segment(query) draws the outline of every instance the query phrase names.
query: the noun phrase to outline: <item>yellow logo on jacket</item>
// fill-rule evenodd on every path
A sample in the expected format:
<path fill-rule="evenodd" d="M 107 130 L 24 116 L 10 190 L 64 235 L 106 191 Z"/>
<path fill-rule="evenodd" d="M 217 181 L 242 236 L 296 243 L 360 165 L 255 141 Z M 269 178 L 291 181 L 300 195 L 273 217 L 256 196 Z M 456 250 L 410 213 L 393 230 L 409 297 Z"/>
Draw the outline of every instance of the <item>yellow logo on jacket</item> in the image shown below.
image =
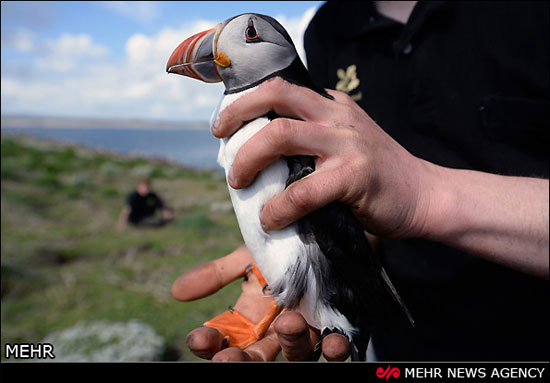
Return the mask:
<path fill-rule="evenodd" d="M 358 101 L 362 99 L 362 92 L 360 91 L 352 94 L 352 92 L 356 90 L 360 84 L 360 80 L 357 76 L 357 70 L 356 65 L 349 65 L 346 70 L 342 69 L 337 69 L 337 75 L 339 79 L 336 85 L 336 90 L 344 92 L 348 94 L 354 101 Z"/>

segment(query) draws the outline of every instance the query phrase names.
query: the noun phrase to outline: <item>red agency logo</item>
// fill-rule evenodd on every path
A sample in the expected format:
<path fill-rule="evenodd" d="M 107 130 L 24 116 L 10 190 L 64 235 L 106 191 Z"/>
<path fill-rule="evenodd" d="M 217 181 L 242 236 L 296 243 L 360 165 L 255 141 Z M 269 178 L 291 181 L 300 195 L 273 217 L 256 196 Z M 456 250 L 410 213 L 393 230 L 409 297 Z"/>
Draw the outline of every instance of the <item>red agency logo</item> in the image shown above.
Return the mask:
<path fill-rule="evenodd" d="M 398 367 L 393 367 L 392 369 L 391 365 L 388 365 L 386 369 L 382 367 L 377 368 L 376 373 L 377 377 L 380 378 L 385 378 L 387 381 L 390 377 L 393 378 L 398 378 L 400 375 L 400 371 Z"/>

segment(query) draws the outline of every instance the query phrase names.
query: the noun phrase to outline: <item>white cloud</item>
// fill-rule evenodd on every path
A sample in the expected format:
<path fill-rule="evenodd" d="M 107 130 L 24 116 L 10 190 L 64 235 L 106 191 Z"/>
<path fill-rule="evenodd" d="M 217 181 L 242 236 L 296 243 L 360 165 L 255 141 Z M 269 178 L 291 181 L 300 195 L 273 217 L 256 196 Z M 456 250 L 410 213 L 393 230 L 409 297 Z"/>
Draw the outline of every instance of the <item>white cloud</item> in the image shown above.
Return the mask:
<path fill-rule="evenodd" d="M 82 60 L 106 56 L 108 49 L 102 45 L 94 43 L 89 35 L 85 34 L 72 35 L 66 34 L 62 34 L 58 39 L 46 41 L 41 48 L 43 55 L 37 59 L 36 65 L 38 69 L 57 72 L 67 72 L 77 68 Z"/>
<path fill-rule="evenodd" d="M 160 13 L 158 6 L 159 5 L 152 1 L 103 1 L 102 4 L 105 8 L 128 18 L 139 23 L 147 25 L 159 17 Z"/>
<path fill-rule="evenodd" d="M 32 51 L 34 47 L 34 38 L 33 34 L 30 30 L 25 28 L 21 28 L 14 32 L 13 35 L 5 36 L 7 37 L 2 36 L 2 40 L 17 51 L 23 53 L 28 53 Z"/>
<path fill-rule="evenodd" d="M 108 52 L 106 47 L 92 42 L 92 38 L 86 34 L 71 35 L 67 34 L 63 34 L 56 40 L 46 42 L 45 47 L 47 54 L 68 57 L 74 56 L 75 57 L 96 57 L 104 55 Z"/>
<path fill-rule="evenodd" d="M 199 21 L 181 28 L 166 28 L 153 35 L 135 34 L 128 39 L 125 49 L 125 57 L 116 61 L 106 56 L 106 51 L 85 35 L 63 36 L 44 45 L 42 55 L 34 64 L 33 70 L 43 74 L 31 80 L 17 76 L 4 78 L 1 85 L 2 109 L 4 113 L 24 113 L 58 115 L 168 119 L 207 120 L 223 92 L 223 84 L 205 84 L 196 80 L 166 73 L 165 68 L 169 56 L 179 43 L 192 34 L 216 24 L 212 21 Z M 63 72 L 53 77 L 51 71 Z"/>
<path fill-rule="evenodd" d="M 118 59 L 111 58 L 106 47 L 98 44 L 88 35 L 64 35 L 42 44 L 41 56 L 32 65 L 33 77 L 11 75 L 3 76 L 1 86 L 1 101 L 3 113 L 26 113 L 47 115 L 130 118 L 148 118 L 174 120 L 208 120 L 223 92 L 223 84 L 206 84 L 196 80 L 165 73 L 166 63 L 173 50 L 185 39 L 195 33 L 213 27 L 219 21 L 211 20 L 198 20 L 178 28 L 168 27 L 153 34 L 135 34 L 129 37 L 125 45 L 125 57 Z M 313 7 L 299 17 L 290 18 L 281 14 L 276 17 L 287 29 L 299 51 L 303 55 L 303 32 L 315 11 Z"/>

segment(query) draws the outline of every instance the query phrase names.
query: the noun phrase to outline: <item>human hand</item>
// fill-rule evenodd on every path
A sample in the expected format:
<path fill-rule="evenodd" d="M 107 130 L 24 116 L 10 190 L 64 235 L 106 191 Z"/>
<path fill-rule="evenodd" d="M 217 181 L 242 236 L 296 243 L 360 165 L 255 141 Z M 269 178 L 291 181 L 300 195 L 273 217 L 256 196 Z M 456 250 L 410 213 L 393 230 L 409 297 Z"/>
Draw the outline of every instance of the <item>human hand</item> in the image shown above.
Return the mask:
<path fill-rule="evenodd" d="M 222 334 L 217 329 L 203 326 L 192 330 L 187 337 L 187 344 L 191 351 L 199 357 L 216 361 L 265 361 L 274 360 L 281 350 L 285 359 L 291 361 L 310 360 L 319 338 L 318 331 L 309 327 L 303 317 L 297 312 L 286 311 L 279 315 L 263 338 L 243 350 L 233 347 L 225 348 Z M 189 301 L 199 299 L 214 293 L 237 278 L 243 277 L 246 266 L 253 261 L 246 246 L 241 246 L 231 254 L 199 266 L 181 275 L 174 283 L 172 287 L 172 293 L 175 298 L 181 301 Z M 262 288 L 254 273 L 249 273 L 242 284 L 242 292 L 234 307 L 255 323 L 259 322 L 269 309 L 270 301 L 262 294 Z M 338 334 L 330 334 L 323 339 L 322 346 L 322 352 L 327 360 L 345 360 L 349 354 L 349 342 L 345 336 Z"/>
<path fill-rule="evenodd" d="M 162 218 L 166 221 L 172 221 L 174 218 L 173 210 L 170 208 L 163 208 L 162 211 Z"/>
<path fill-rule="evenodd" d="M 127 223 L 125 221 L 121 220 L 120 219 L 117 223 L 116 228 L 117 232 L 121 232 L 125 230 L 127 226 Z"/>
<path fill-rule="evenodd" d="M 428 214 L 431 186 L 430 179 L 436 175 L 431 164 L 412 155 L 394 140 L 381 128 L 345 93 L 328 90 L 335 100 L 330 100 L 311 90 L 291 84 L 277 77 L 263 83 L 254 91 L 240 98 L 225 108 L 212 128 L 213 134 L 219 138 L 230 136 L 246 122 L 272 111 L 287 118 L 278 118 L 268 124 L 241 147 L 234 161 L 228 180 L 231 187 L 238 189 L 248 186 L 262 169 L 282 156 L 306 155 L 315 157 L 316 171 L 293 184 L 266 204 L 261 214 L 262 227 L 267 230 L 281 229 L 301 217 L 333 201 L 339 201 L 348 204 L 365 229 L 375 235 L 403 238 L 420 236 Z"/>

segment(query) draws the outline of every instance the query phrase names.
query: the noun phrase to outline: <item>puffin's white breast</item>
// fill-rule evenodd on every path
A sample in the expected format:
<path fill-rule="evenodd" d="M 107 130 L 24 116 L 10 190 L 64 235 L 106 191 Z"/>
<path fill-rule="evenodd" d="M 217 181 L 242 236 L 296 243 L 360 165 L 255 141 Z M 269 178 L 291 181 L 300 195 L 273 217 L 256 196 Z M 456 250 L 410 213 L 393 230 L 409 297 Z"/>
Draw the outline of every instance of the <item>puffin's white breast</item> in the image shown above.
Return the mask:
<path fill-rule="evenodd" d="M 267 201 L 284 190 L 288 174 L 288 167 L 285 159 L 279 159 L 260 172 L 253 184 L 246 188 L 237 190 L 228 186 L 237 219 L 245 242 L 268 284 L 273 284 L 280 278 L 284 276 L 285 272 L 301 254 L 296 254 L 305 251 L 304 245 L 297 234 L 296 225 L 291 225 L 282 230 L 266 232 L 262 229 L 259 218 L 261 210 Z M 232 136 L 221 140 L 218 161 L 225 171 L 227 177 L 237 152 L 245 142 L 269 123 L 269 119 L 262 117 L 247 123 Z M 257 88 L 252 88 L 243 92 L 227 95 L 222 100 L 215 118 L 228 105 L 240 97 Z"/>
<path fill-rule="evenodd" d="M 261 171 L 252 184 L 244 189 L 234 189 L 228 185 L 230 195 L 243 238 L 253 258 L 268 284 L 273 286 L 281 283 L 282 279 L 290 278 L 288 271 L 300 258 L 305 259 L 314 252 L 321 252 L 316 244 L 306 244 L 300 239 L 296 224 L 292 224 L 281 230 L 271 231 L 264 231 L 261 226 L 259 217 L 262 209 L 266 202 L 284 190 L 289 171 L 286 160 L 281 158 Z M 308 288 L 298 308 L 305 318 L 312 326 L 322 329 L 326 327 L 338 327 L 349 334 L 354 330 L 344 316 L 327 306 L 320 304 L 313 271 L 309 267 L 308 274 Z M 218 162 L 224 169 L 227 177 L 238 151 L 245 142 L 269 123 L 269 119 L 262 117 L 245 124 L 232 137 L 221 139 L 218 157 Z M 254 87 L 240 93 L 225 95 L 212 116 L 211 123 L 213 123 L 221 111 L 241 96 L 258 88 Z"/>

